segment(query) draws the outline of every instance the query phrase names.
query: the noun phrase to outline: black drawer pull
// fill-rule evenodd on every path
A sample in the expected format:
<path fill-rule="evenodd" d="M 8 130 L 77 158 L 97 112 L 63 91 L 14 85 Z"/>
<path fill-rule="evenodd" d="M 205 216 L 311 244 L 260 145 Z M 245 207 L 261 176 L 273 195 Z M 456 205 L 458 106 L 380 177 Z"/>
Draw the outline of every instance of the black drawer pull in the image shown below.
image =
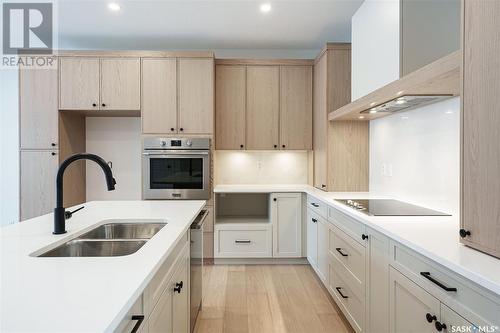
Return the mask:
<path fill-rule="evenodd" d="M 311 219 L 313 223 L 316 223 L 317 221 L 317 219 L 313 218 Z"/>
<path fill-rule="evenodd" d="M 442 323 L 438 321 L 435 322 L 435 327 L 437 331 L 441 332 L 444 328 L 445 331 L 447 329 L 447 325 L 444 323 Z"/>
<path fill-rule="evenodd" d="M 349 255 L 344 253 L 343 253 L 341 248 L 336 248 L 336 251 L 340 253 L 343 257 L 347 257 Z"/>
<path fill-rule="evenodd" d="M 340 296 L 345 299 L 349 298 L 349 297 L 344 295 L 341 291 L 342 288 L 340 287 L 336 287 L 336 289 Z"/>
<path fill-rule="evenodd" d="M 145 316 L 143 315 L 133 315 L 131 319 L 137 321 L 132 330 L 131 333 L 136 333 L 141 325 L 145 318 Z"/>
<path fill-rule="evenodd" d="M 438 318 L 436 316 L 429 313 L 427 313 L 426 316 L 426 320 L 430 323 L 431 323 Z"/>
<path fill-rule="evenodd" d="M 177 282 L 174 288 L 174 292 L 181 293 L 181 291 L 183 287 L 183 281 L 179 282 Z"/>
<path fill-rule="evenodd" d="M 311 205 L 317 208 L 318 206 L 319 208 L 319 205 L 315 203 L 311 203 Z"/>
<path fill-rule="evenodd" d="M 235 243 L 240 244 L 249 244 L 252 242 L 249 240 L 235 240 Z"/>
<path fill-rule="evenodd" d="M 432 277 L 430 272 L 420 272 L 420 275 L 429 280 L 444 290 L 448 292 L 456 292 L 457 290 L 457 288 L 452 287 L 448 287 L 444 285 L 444 284 Z"/>

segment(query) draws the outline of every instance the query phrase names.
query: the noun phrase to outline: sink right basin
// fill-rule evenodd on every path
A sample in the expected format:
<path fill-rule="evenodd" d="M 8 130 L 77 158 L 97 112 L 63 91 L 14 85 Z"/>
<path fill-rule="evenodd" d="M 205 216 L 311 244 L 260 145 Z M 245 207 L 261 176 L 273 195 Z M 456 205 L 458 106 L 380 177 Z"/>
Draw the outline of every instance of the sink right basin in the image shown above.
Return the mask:
<path fill-rule="evenodd" d="M 102 257 L 123 256 L 131 254 L 135 252 L 145 244 L 147 240 L 88 240 L 74 239 L 42 254 L 38 257 Z"/>
<path fill-rule="evenodd" d="M 99 226 L 80 236 L 76 239 L 150 239 L 166 225 L 166 223 L 108 223 Z"/>

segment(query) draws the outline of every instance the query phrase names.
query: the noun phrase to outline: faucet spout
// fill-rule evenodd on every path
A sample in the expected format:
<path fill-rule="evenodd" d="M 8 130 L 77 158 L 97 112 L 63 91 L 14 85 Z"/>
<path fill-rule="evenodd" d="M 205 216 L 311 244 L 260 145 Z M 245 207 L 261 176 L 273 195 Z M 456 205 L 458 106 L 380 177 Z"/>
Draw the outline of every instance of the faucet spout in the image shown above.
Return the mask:
<path fill-rule="evenodd" d="M 56 176 L 56 206 L 54 210 L 54 229 L 53 234 L 62 234 L 66 233 L 65 224 L 66 217 L 65 213 L 65 209 L 63 206 L 63 178 L 66 168 L 73 162 L 84 159 L 93 161 L 101 167 L 104 173 L 108 191 L 114 190 L 116 182 L 114 178 L 110 167 L 104 159 L 94 154 L 80 153 L 71 156 L 61 163 Z"/>

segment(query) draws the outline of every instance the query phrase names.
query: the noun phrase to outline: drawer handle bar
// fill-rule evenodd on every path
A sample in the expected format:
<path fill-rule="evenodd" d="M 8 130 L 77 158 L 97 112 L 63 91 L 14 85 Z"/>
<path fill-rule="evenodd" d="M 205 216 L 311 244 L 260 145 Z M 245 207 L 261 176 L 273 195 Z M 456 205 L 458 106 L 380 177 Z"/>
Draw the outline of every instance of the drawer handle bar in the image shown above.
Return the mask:
<path fill-rule="evenodd" d="M 235 243 L 240 244 L 249 244 L 252 242 L 249 240 L 235 240 Z"/>
<path fill-rule="evenodd" d="M 341 297 L 345 299 L 349 298 L 349 297 L 344 295 L 341 291 L 342 288 L 340 287 L 336 287 L 337 292 L 339 293 Z"/>
<path fill-rule="evenodd" d="M 311 203 L 311 205 L 317 208 L 319 207 L 319 204 L 313 203 Z"/>
<path fill-rule="evenodd" d="M 313 218 L 312 219 L 311 218 L 312 222 L 316 223 L 317 221 L 317 219 Z"/>
<path fill-rule="evenodd" d="M 343 257 L 347 257 L 349 255 L 342 252 L 342 248 L 336 248 L 336 251 L 342 255 Z"/>
<path fill-rule="evenodd" d="M 457 290 L 457 288 L 452 287 L 448 287 L 444 285 L 444 284 L 432 277 L 430 272 L 420 272 L 420 275 L 429 280 L 444 290 L 448 292 L 456 292 Z"/>
<path fill-rule="evenodd" d="M 137 321 L 132 330 L 131 333 L 136 333 L 141 325 L 145 318 L 145 316 L 143 315 L 133 315 L 131 319 Z"/>

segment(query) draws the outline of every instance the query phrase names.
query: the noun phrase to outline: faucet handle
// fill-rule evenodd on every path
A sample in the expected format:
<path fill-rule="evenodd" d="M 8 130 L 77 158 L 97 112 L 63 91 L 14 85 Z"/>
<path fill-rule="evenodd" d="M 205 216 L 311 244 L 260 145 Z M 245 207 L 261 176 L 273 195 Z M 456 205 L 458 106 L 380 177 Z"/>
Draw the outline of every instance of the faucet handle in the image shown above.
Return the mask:
<path fill-rule="evenodd" d="M 82 206 L 78 208 L 73 211 L 65 211 L 65 219 L 70 219 L 72 217 L 73 213 L 77 212 L 83 209 L 84 208 L 86 207 L 84 206 Z"/>

